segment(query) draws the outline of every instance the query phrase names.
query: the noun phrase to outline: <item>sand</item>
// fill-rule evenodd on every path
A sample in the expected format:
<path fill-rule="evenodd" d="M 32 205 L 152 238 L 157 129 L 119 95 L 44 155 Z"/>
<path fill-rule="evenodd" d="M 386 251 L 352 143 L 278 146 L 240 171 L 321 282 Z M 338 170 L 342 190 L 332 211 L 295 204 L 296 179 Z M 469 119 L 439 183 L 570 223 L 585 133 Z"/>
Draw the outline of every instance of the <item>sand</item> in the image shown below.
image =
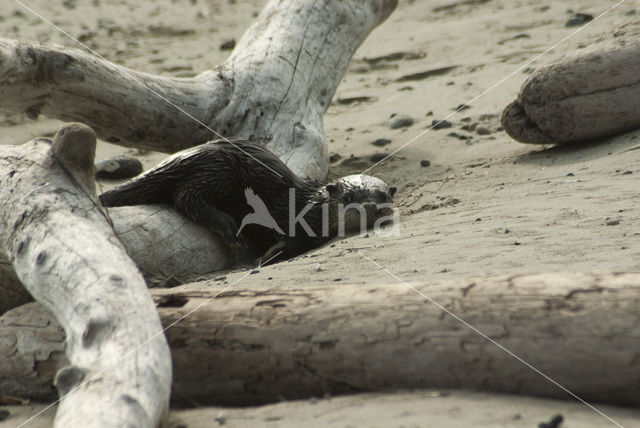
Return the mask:
<path fill-rule="evenodd" d="M 398 187 L 397 201 L 401 216 L 397 233 L 391 236 L 362 235 L 339 240 L 291 262 L 263 268 L 234 286 L 245 288 L 268 283 L 274 287 L 389 283 L 432 282 L 490 274 L 518 274 L 548 272 L 588 272 L 637 271 L 640 266 L 640 200 L 635 189 L 640 165 L 640 130 L 592 142 L 553 147 L 518 144 L 500 130 L 499 116 L 532 70 L 586 47 L 601 33 L 638 17 L 637 2 L 628 1 L 585 27 L 564 27 L 574 11 L 598 15 L 617 2 L 598 0 L 551 1 L 473 0 L 452 2 L 419 0 L 402 2 L 388 21 L 374 31 L 357 52 L 326 116 L 325 126 L 330 152 L 342 157 L 331 166 L 331 177 L 367 171 Z M 222 62 L 229 53 L 218 48 L 228 39 L 239 39 L 266 1 L 158 1 L 108 0 L 51 2 L 40 0 L 28 2 L 31 7 L 108 59 L 142 71 L 171 76 L 191 76 Z M 7 2 L 0 11 L 0 30 L 5 37 L 75 46 L 74 42 L 15 3 Z M 44 118 L 34 122 L 21 115 L 0 113 L 1 144 L 19 144 L 36 136 L 53 134 L 61 122 Z M 120 154 L 136 155 L 148 168 L 166 155 L 121 148 L 100 141 L 97 159 Z M 405 426 L 479 426 L 482 409 L 461 403 L 461 413 L 467 417 L 468 424 L 407 422 Z M 607 421 L 583 405 L 585 423 L 564 426 L 606 426 Z M 393 114 L 407 114 L 415 120 L 411 127 L 391 129 L 388 122 Z M 399 150 L 395 156 L 373 168 L 372 155 Z M 201 281 L 181 288 L 210 288 L 224 286 L 224 281 Z M 452 128 L 428 131 L 434 119 L 449 118 Z M 354 411 L 344 416 L 349 422 L 339 426 L 375 426 L 357 423 L 362 414 Z M 416 80 L 409 75 L 450 66 L 439 74 Z M 391 277 L 356 252 L 356 248 L 393 273 Z M 267 426 L 288 426 L 288 412 L 283 410 L 283 418 Z M 240 278 L 244 271 L 226 273 L 227 284 Z M 523 410 L 532 405 L 527 399 L 510 399 Z M 485 135 L 461 128 L 478 122 Z M 549 414 L 536 413 L 538 423 L 557 409 L 548 403 Z M 392 141 L 382 148 L 371 143 L 381 137 Z M 479 396 L 491 408 L 502 400 Z M 314 408 L 300 405 L 290 414 L 295 422 L 296 412 Z M 366 406 L 366 402 L 353 397 L 352 406 Z M 454 114 L 455 107 L 469 103 L 469 108 Z M 398 52 L 393 58 L 370 60 Z M 370 99 L 348 103 L 355 96 Z M 503 422 L 503 426 L 534 426 Z M 103 190 L 114 185 L 103 181 Z M 414 407 L 421 408 L 417 398 Z"/>

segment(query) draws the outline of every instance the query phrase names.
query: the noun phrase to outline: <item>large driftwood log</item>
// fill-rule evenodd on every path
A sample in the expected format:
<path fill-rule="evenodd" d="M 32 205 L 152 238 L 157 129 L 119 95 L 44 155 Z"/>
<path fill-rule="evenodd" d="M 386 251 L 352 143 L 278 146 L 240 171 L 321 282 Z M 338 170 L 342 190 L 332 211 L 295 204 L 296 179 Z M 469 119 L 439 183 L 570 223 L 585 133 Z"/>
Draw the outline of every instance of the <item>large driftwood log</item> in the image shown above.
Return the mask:
<path fill-rule="evenodd" d="M 409 388 L 466 388 L 553 397 L 570 397 L 565 391 L 402 284 L 383 286 L 345 286 L 321 288 L 228 290 L 166 331 L 172 352 L 174 368 L 173 400 L 179 404 L 252 404 L 329 394 Z M 637 338 L 640 333 L 640 274 L 550 274 L 512 277 L 501 276 L 433 285 L 419 284 L 415 287 L 584 400 L 632 405 L 640 405 L 640 348 Z M 49 390 L 46 381 L 60 356 L 61 331 L 51 327 L 55 322 L 51 316 L 48 324 L 35 303 L 12 310 L 0 319 L 0 334 L 5 345 L 0 347 L 0 378 L 0 393 L 44 398 Z M 153 292 L 165 327 L 202 304 L 218 291 L 196 291 L 174 294 L 157 288 Z M 20 342 L 22 337 L 30 338 L 29 343 Z"/>
<path fill-rule="evenodd" d="M 114 233 L 108 218 L 99 205 L 93 179 L 93 166 L 96 138 L 92 130 L 81 124 L 67 124 L 59 130 L 52 144 L 45 140 L 36 140 L 19 147 L 3 146 L 0 151 L 0 200 L 4 201 L 0 215 L 0 248 L 8 256 L 20 281 L 29 292 L 52 312 L 65 330 L 67 364 L 58 370 L 55 381 L 61 400 L 56 417 L 56 425 L 62 427 L 157 426 L 167 412 L 171 379 L 171 368 L 169 350 L 161 331 L 160 321 L 141 274 Z"/>
<path fill-rule="evenodd" d="M 239 42 L 228 60 L 216 69 L 192 78 L 164 78 L 120 67 L 78 50 L 0 39 L 0 107 L 25 112 L 33 118 L 41 114 L 67 121 L 79 121 L 91 126 L 102 139 L 121 145 L 146 148 L 171 153 L 217 137 L 210 129 L 224 136 L 246 138 L 262 142 L 299 175 L 324 179 L 328 171 L 328 155 L 323 128 L 323 116 L 354 52 L 373 28 L 385 20 L 397 5 L 397 0 L 348 0 L 340 1 L 272 0 Z"/>
<path fill-rule="evenodd" d="M 176 212 L 161 206 L 133 206 L 110 208 L 107 212 L 112 222 L 115 233 L 140 271 L 150 280 L 162 282 L 168 278 L 184 278 L 228 268 L 231 263 L 228 250 L 222 241 L 211 231 L 188 220 Z M 20 282 L 9 259 L 0 250 L 0 315 L 13 308 L 32 300 L 30 295 Z"/>
<path fill-rule="evenodd" d="M 517 100 L 510 104 L 503 112 L 502 125 L 509 135 L 520 142 L 545 144 L 586 140 L 640 128 L 640 21 L 627 25 L 605 36 L 590 48 L 578 54 L 536 71 L 524 84 Z"/>

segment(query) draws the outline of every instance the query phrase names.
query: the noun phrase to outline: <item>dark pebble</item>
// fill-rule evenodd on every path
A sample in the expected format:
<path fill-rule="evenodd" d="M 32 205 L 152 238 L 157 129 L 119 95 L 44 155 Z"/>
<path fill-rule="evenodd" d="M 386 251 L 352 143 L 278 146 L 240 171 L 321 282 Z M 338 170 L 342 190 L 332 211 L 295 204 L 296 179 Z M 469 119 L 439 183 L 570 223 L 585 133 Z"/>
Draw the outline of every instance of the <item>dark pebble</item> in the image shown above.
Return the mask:
<path fill-rule="evenodd" d="M 432 122 L 432 128 L 435 130 L 449 128 L 450 128 L 454 125 L 449 121 L 445 120 L 440 120 L 434 119 Z"/>
<path fill-rule="evenodd" d="M 623 175 L 629 175 L 633 173 L 631 170 L 626 170 L 628 171 L 623 172 Z"/>
<path fill-rule="evenodd" d="M 467 104 L 460 104 L 453 110 L 457 111 L 461 111 L 466 110 L 470 108 L 471 108 L 471 106 Z"/>
<path fill-rule="evenodd" d="M 382 147 L 391 144 L 391 140 L 386 138 L 379 138 L 372 142 L 371 144 L 378 147 Z"/>
<path fill-rule="evenodd" d="M 220 50 L 231 50 L 235 48 L 236 42 L 234 39 L 229 39 L 225 41 L 220 45 Z"/>
<path fill-rule="evenodd" d="M 337 282 L 342 281 L 342 278 L 336 278 L 332 281 Z"/>
<path fill-rule="evenodd" d="M 505 234 L 509 234 L 510 232 L 510 230 L 509 229 L 505 229 L 504 232 Z"/>
<path fill-rule="evenodd" d="M 139 160 L 131 157 L 121 156 L 99 161 L 95 163 L 95 177 L 103 179 L 121 179 L 134 177 L 142 172 L 143 168 Z"/>
<path fill-rule="evenodd" d="M 476 218 L 475 221 L 477 222 L 479 222 L 483 219 L 479 218 Z"/>
<path fill-rule="evenodd" d="M 568 176 L 574 176 L 574 173 L 571 172 L 566 175 Z"/>
<path fill-rule="evenodd" d="M 334 163 L 340 160 L 342 157 L 341 155 L 337 153 L 334 153 L 330 155 L 329 159 L 330 163 Z"/>
<path fill-rule="evenodd" d="M 255 269 L 251 271 L 250 274 L 256 274 L 260 272 L 258 269 Z"/>
<path fill-rule="evenodd" d="M 480 125 L 476 127 L 475 132 L 479 135 L 487 135 L 491 134 L 491 130 L 489 128 Z"/>
<path fill-rule="evenodd" d="M 549 422 L 543 422 L 539 423 L 538 428 L 559 428 L 561 423 L 564 421 L 564 417 L 561 415 L 556 415 L 549 420 Z"/>
<path fill-rule="evenodd" d="M 408 127 L 413 125 L 414 121 L 411 117 L 405 114 L 397 114 L 392 116 L 389 122 L 390 129 L 395 129 Z"/>
<path fill-rule="evenodd" d="M 605 223 L 608 226 L 613 226 L 621 224 L 619 220 L 610 220 Z"/>
<path fill-rule="evenodd" d="M 375 153 L 370 157 L 370 161 L 376 163 L 381 161 L 387 157 L 388 155 L 385 153 Z"/>
<path fill-rule="evenodd" d="M 455 132 L 452 132 L 446 135 L 462 140 L 467 140 L 471 139 L 471 137 L 467 135 L 460 134 Z"/>
<path fill-rule="evenodd" d="M 580 26 L 592 20 L 593 20 L 593 16 L 588 14 L 580 13 L 576 13 L 566 22 L 565 27 Z"/>
<path fill-rule="evenodd" d="M 420 163 L 421 166 L 424 167 L 429 167 L 431 164 L 432 163 L 428 160 L 421 160 Z"/>

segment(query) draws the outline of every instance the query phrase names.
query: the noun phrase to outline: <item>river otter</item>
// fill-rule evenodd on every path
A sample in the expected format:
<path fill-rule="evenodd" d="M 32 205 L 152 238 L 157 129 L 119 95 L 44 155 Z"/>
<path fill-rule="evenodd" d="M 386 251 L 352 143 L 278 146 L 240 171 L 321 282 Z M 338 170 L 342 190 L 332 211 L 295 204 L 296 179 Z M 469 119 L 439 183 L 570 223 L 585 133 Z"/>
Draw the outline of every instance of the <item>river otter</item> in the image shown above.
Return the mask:
<path fill-rule="evenodd" d="M 300 179 L 275 155 L 260 145 L 244 140 L 216 140 L 176 153 L 157 166 L 124 184 L 100 195 L 100 200 L 105 207 L 161 203 L 170 205 L 191 220 L 215 231 L 230 248 L 234 256 L 245 254 L 249 248 L 255 256 L 270 256 L 281 252 L 274 260 L 294 257 L 342 234 L 358 232 L 361 226 L 371 227 L 380 219 L 391 220 L 393 212 L 392 199 L 396 189 L 373 177 L 361 175 L 348 176 L 328 184 L 312 179 Z"/>

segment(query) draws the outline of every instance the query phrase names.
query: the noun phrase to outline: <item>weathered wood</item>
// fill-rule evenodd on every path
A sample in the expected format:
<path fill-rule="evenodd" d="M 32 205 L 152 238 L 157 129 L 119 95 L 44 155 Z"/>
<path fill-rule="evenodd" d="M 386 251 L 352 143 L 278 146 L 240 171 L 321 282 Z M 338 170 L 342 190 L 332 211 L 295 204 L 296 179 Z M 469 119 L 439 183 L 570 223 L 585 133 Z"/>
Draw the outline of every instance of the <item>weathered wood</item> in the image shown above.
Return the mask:
<path fill-rule="evenodd" d="M 640 128 L 640 21 L 627 25 L 602 37 L 600 42 L 579 53 L 536 71 L 524 84 L 517 100 L 510 104 L 503 112 L 502 125 L 509 135 L 520 142 L 545 144 L 586 140 Z"/>
<path fill-rule="evenodd" d="M 111 207 L 107 212 L 112 222 L 115 233 L 140 271 L 152 282 L 163 282 L 168 279 L 180 279 L 228 268 L 231 264 L 228 249 L 213 232 L 188 220 L 168 207 L 158 206 Z M 27 290 L 22 286 L 7 256 L 0 251 L 0 315 L 11 309 L 33 300 Z"/>
<path fill-rule="evenodd" d="M 397 5 L 397 0 L 348 0 L 340 1 L 272 0 L 237 44 L 229 59 L 216 69 L 192 78 L 166 78 L 138 72 L 115 65 L 78 50 L 0 39 L 0 107 L 25 112 L 33 118 L 41 114 L 68 121 L 80 121 L 92 127 L 102 139 L 121 145 L 147 148 L 171 153 L 218 137 L 207 127 L 227 137 L 240 137 L 262 142 L 298 175 L 324 179 L 328 171 L 328 155 L 323 128 L 323 116 L 354 52 L 373 28 L 385 20 Z"/>
<path fill-rule="evenodd" d="M 66 353 L 69 363 L 57 372 L 55 383 L 62 398 L 56 417 L 56 427 L 157 426 L 167 411 L 171 379 L 170 351 L 162 334 L 158 316 L 141 274 L 114 233 L 108 218 L 99 205 L 93 179 L 93 166 L 96 138 L 92 130 L 81 124 L 67 124 L 59 130 L 52 144 L 46 140 L 36 140 L 19 147 L 0 147 L 0 199 L 4 202 L 0 214 L 0 246 L 11 262 L 20 281 L 36 300 L 43 303 L 55 316 L 66 332 Z M 23 341 L 29 336 L 22 336 L 16 340 Z"/>
<path fill-rule="evenodd" d="M 228 290 L 166 331 L 172 351 L 175 377 L 172 398 L 178 404 L 251 404 L 329 394 L 414 388 L 461 388 L 567 398 L 567 393 L 403 284 L 384 286 L 342 286 L 319 288 Z M 640 367 L 638 337 L 640 333 L 640 274 L 548 274 L 510 277 L 502 276 L 450 282 L 438 285 L 416 284 L 415 287 L 583 399 L 599 402 L 640 405 Z M 0 319 L 0 336 L 11 343 L 26 334 L 41 342 L 14 355 L 11 347 L 0 348 L 0 357 L 21 363 L 19 382 L 8 382 L 6 372 L 0 372 L 0 394 L 33 391 L 34 396 L 43 392 L 44 367 L 55 365 L 61 333 L 31 320 L 42 315 L 36 303 L 12 310 Z M 175 293 L 165 289 L 152 290 L 165 327 L 217 294 L 218 290 Z"/>

